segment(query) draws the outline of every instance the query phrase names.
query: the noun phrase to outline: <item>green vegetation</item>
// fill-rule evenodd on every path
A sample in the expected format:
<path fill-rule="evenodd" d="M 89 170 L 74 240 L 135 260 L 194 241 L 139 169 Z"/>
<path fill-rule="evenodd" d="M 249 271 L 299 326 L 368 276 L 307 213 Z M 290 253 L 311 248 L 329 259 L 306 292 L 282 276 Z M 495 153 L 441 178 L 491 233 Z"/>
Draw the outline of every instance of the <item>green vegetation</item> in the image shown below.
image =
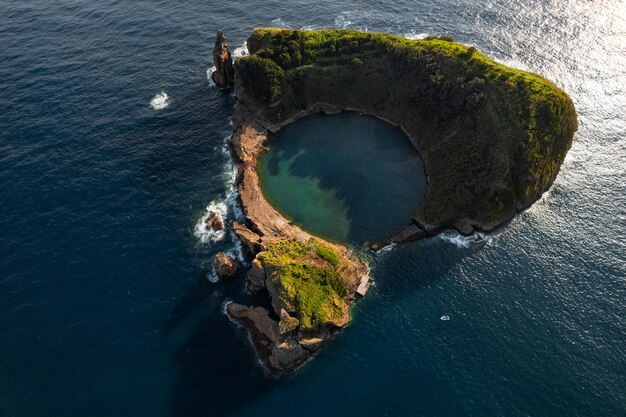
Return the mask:
<path fill-rule="evenodd" d="M 348 307 L 345 299 L 351 294 L 351 288 L 354 284 L 350 271 L 352 266 L 346 258 L 340 258 L 335 248 L 318 239 L 312 238 L 306 242 L 299 242 L 293 239 L 286 239 L 268 242 L 266 246 L 267 250 L 261 253 L 260 257 L 269 280 L 279 291 L 279 296 L 289 312 L 295 312 L 303 330 L 310 330 L 329 323 L 341 323 L 348 318 Z"/>
<path fill-rule="evenodd" d="M 283 122 L 298 112 L 320 102 L 344 108 L 354 108 L 386 119 L 403 127 L 424 157 L 429 177 L 429 190 L 418 210 L 417 217 L 422 222 L 444 227 L 464 218 L 482 225 L 498 224 L 532 202 L 551 185 L 570 146 L 578 122 L 573 104 L 567 94 L 541 76 L 507 67 L 492 60 L 473 48 L 453 42 L 449 37 L 410 40 L 388 34 L 340 30 L 311 31 L 267 28 L 254 30 L 247 43 L 251 54 L 236 61 L 237 71 L 247 95 L 259 104 L 266 119 L 275 123 Z"/>

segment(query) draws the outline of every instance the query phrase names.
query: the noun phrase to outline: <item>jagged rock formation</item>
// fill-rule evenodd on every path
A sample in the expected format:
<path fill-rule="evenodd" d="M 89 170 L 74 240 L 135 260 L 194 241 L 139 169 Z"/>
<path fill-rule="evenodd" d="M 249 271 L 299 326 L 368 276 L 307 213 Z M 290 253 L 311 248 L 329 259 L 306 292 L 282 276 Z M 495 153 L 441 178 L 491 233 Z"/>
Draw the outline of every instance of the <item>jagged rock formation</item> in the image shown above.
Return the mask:
<path fill-rule="evenodd" d="M 221 278 L 228 278 L 232 277 L 236 274 L 237 270 L 237 266 L 235 260 L 230 256 L 222 252 L 218 252 L 216 256 L 214 262 L 214 269 L 217 275 Z"/>
<path fill-rule="evenodd" d="M 224 228 L 224 222 L 221 215 L 218 212 L 214 211 L 210 211 L 207 216 L 205 223 L 207 230 L 223 230 Z"/>
<path fill-rule="evenodd" d="M 213 51 L 213 61 L 216 69 L 211 75 L 212 79 L 216 85 L 223 88 L 233 85 L 234 81 L 234 70 L 232 57 L 225 37 L 223 31 L 217 31 L 215 45 Z"/>

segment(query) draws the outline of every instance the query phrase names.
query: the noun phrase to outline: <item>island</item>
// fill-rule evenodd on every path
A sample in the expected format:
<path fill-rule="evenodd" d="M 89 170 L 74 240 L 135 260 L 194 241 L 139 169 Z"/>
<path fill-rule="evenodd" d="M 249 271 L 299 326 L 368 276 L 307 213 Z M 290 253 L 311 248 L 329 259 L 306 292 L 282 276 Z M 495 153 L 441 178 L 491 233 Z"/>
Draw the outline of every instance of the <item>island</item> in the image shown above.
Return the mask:
<path fill-rule="evenodd" d="M 271 144 L 271 136 L 290 123 L 314 113 L 335 113 L 348 110 L 369 114 L 400 127 L 423 158 L 428 181 L 427 192 L 406 229 L 382 242 L 370 242 L 373 250 L 387 244 L 415 241 L 452 228 L 465 235 L 496 230 L 537 200 L 553 184 L 578 127 L 575 108 L 568 94 L 541 76 L 502 65 L 469 46 L 457 43 L 448 37 L 431 37 L 417 41 L 388 34 L 345 30 L 295 30 L 279 28 L 255 28 L 247 42 L 249 54 L 232 63 L 225 38 L 220 32 L 214 51 L 216 74 L 213 78 L 220 87 L 233 84 L 237 100 L 233 121 L 232 150 L 238 161 L 238 193 L 246 221 L 232 226 L 252 260 L 247 289 L 267 293 L 272 308 L 252 307 L 232 303 L 227 306 L 228 315 L 247 329 L 260 358 L 270 372 L 277 375 L 294 370 L 331 339 L 332 335 L 350 322 L 350 304 L 368 289 L 370 281 L 367 264 L 344 245 L 312 236 L 283 217 L 263 196 L 256 168 L 258 156 Z"/>

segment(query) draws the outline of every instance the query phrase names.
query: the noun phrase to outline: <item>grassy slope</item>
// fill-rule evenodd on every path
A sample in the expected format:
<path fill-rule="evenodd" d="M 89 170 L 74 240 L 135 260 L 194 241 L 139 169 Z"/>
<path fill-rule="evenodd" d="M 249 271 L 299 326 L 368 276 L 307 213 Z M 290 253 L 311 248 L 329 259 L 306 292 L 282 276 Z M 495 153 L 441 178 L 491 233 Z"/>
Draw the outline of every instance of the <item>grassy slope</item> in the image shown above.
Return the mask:
<path fill-rule="evenodd" d="M 290 313 L 295 313 L 300 322 L 301 330 L 311 330 L 330 323 L 341 323 L 348 320 L 348 306 L 345 299 L 351 296 L 351 292 L 355 284 L 352 269 L 353 265 L 348 259 L 339 255 L 336 250 L 319 239 L 312 238 L 307 242 L 300 242 L 290 239 L 267 242 L 266 246 L 267 250 L 261 253 L 260 257 L 269 279 L 278 288 L 282 302 Z"/>
<path fill-rule="evenodd" d="M 424 157 L 429 175 L 429 189 L 416 217 L 425 223 L 444 227 L 463 218 L 487 226 L 504 221 L 518 209 L 527 206 L 551 185 L 568 150 L 578 123 L 571 99 L 564 92 L 542 77 L 499 64 L 470 47 L 441 39 L 410 40 L 387 34 L 340 30 L 304 31 L 268 28 L 255 30 L 247 42 L 252 55 L 238 60 L 236 66 L 244 88 L 264 109 L 264 115 L 269 121 L 280 122 L 318 102 L 359 109 L 402 125 Z"/>

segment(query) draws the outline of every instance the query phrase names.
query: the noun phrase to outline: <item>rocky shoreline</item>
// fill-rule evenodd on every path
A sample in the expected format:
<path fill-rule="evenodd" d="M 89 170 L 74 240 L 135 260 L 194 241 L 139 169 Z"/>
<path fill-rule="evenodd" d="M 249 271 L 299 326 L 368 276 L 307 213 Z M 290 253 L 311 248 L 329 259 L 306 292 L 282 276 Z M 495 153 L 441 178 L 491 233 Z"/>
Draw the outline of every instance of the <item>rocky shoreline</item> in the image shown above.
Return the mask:
<path fill-rule="evenodd" d="M 237 100 L 233 117 L 233 135 L 230 140 L 231 151 L 237 164 L 237 176 L 236 183 L 240 202 L 245 219 L 243 223 L 233 222 L 233 231 L 240 240 L 247 256 L 253 259 L 247 277 L 247 288 L 249 292 L 268 294 L 272 309 L 229 303 L 226 308 L 228 316 L 246 329 L 258 356 L 270 374 L 279 375 L 293 371 L 329 341 L 334 333 L 349 324 L 350 305 L 357 299 L 357 289 L 361 283 L 370 281 L 367 264 L 350 252 L 347 247 L 315 237 L 304 231 L 285 218 L 267 202 L 260 187 L 256 166 L 258 158 L 268 145 L 269 135 L 295 119 L 278 126 L 267 123 L 260 115 L 260 110 L 247 97 L 235 75 L 234 88 Z M 339 313 L 327 318 L 320 324 L 301 323 L 297 317 L 300 313 L 298 306 L 291 303 L 280 280 L 270 278 L 280 275 L 281 271 L 268 257 L 276 246 L 291 244 L 309 244 L 329 250 L 337 256 L 337 261 L 341 266 L 341 275 L 347 291 L 335 307 Z M 219 31 L 216 43 L 214 58 L 216 69 L 215 74 L 226 73 L 232 64 L 228 47 L 223 34 Z M 332 265 L 323 265 L 326 261 L 313 254 L 306 254 L 304 264 L 322 264 L 323 268 L 332 269 Z"/>
<path fill-rule="evenodd" d="M 238 164 L 237 188 L 246 224 L 234 222 L 233 229 L 249 256 L 254 258 L 247 279 L 247 290 L 254 292 L 266 292 L 271 299 L 272 311 L 261 307 L 251 307 L 233 303 L 227 305 L 227 311 L 230 317 L 242 325 L 249 333 L 253 344 L 261 360 L 272 374 L 282 374 L 295 369 L 326 343 L 336 331 L 346 326 L 349 322 L 349 313 L 340 319 L 326 324 L 316 329 L 300 330 L 298 319 L 292 316 L 296 311 L 288 312 L 280 301 L 280 289 L 270 283 L 267 278 L 267 268 L 264 264 L 263 255 L 267 248 L 268 243 L 284 240 L 293 240 L 300 242 L 320 239 L 309 234 L 287 220 L 267 202 L 260 187 L 256 166 L 258 157 L 268 146 L 268 132 L 278 132 L 276 125 L 269 130 L 258 116 L 254 108 L 245 103 L 243 92 L 235 87 L 238 99 L 233 117 L 234 132 L 230 143 Z M 348 259 L 348 263 L 352 265 L 351 278 L 351 293 L 345 298 L 346 306 L 345 311 L 349 311 L 349 306 L 356 298 L 356 289 L 363 278 L 368 279 L 368 267 L 363 261 L 357 258 L 343 245 L 324 241 L 325 245 L 333 247 L 340 256 Z"/>
<path fill-rule="evenodd" d="M 422 157 L 427 178 L 427 195 L 405 229 L 386 241 L 370 243 L 371 249 L 423 239 L 451 229 L 468 236 L 478 232 L 489 233 L 500 227 L 538 200 L 554 181 L 577 128 L 576 112 L 568 95 L 542 77 L 499 65 L 470 47 L 441 39 L 410 41 L 387 34 L 373 34 L 344 30 L 297 31 L 275 28 L 255 29 L 247 42 L 251 54 L 233 63 L 224 35 L 219 31 L 214 51 L 214 79 L 219 86 L 233 86 L 237 101 L 232 119 L 234 132 L 229 143 L 239 168 L 236 183 L 245 221 L 231 226 L 253 262 L 247 278 L 248 291 L 268 294 L 272 308 L 250 307 L 234 303 L 227 306 L 229 316 L 246 328 L 261 360 L 272 374 L 282 374 L 296 369 L 350 321 L 349 307 L 369 286 L 368 266 L 342 245 L 325 241 L 293 225 L 267 202 L 260 187 L 256 166 L 259 155 L 267 149 L 270 135 L 311 114 L 355 111 L 374 116 L 402 129 Z M 404 69 L 393 68 L 399 58 Z M 355 82 L 368 88 L 352 88 Z"/>

